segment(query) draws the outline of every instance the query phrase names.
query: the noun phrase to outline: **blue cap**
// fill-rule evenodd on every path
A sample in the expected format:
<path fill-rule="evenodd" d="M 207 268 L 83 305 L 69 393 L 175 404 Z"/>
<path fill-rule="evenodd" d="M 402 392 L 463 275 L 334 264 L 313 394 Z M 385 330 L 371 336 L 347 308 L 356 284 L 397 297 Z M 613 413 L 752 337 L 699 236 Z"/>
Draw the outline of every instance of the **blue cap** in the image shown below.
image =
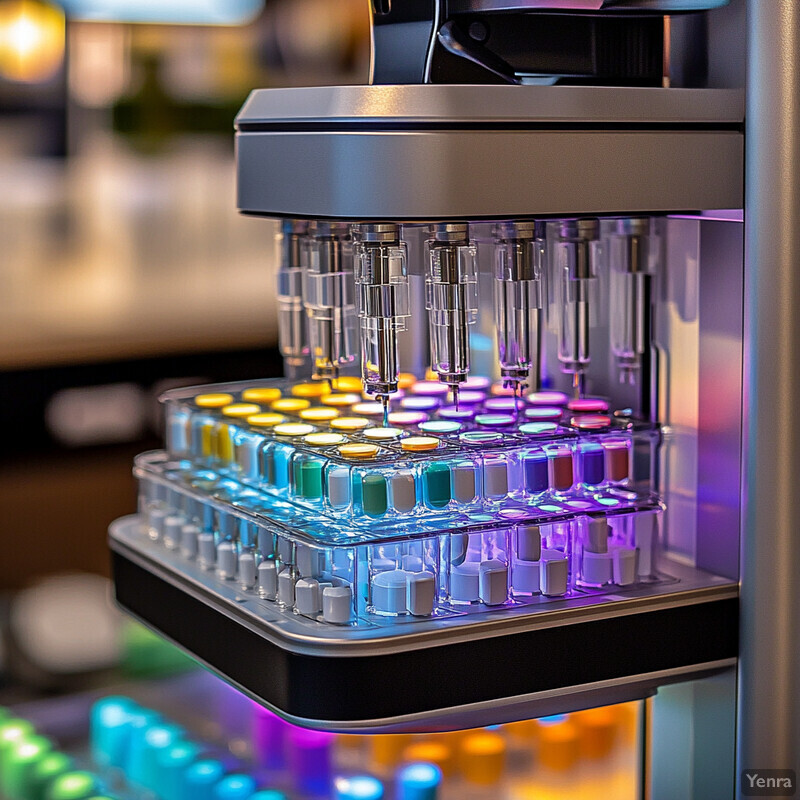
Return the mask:
<path fill-rule="evenodd" d="M 257 787 L 256 781 L 250 776 L 245 774 L 232 774 L 225 777 L 214 787 L 213 794 L 214 800 L 249 800 L 254 793 Z"/>
<path fill-rule="evenodd" d="M 157 778 L 152 790 L 164 800 L 180 800 L 185 770 L 200 758 L 200 746 L 185 740 L 179 740 L 168 747 L 158 751 L 156 755 L 156 762 Z"/>
<path fill-rule="evenodd" d="M 130 754 L 128 763 L 127 780 L 134 785 L 154 790 L 159 780 L 157 757 L 159 752 L 168 748 L 184 737 L 184 730 L 178 726 L 171 724 L 153 724 L 141 729 L 140 733 L 132 737 Z"/>
<path fill-rule="evenodd" d="M 442 773 L 438 766 L 428 763 L 413 763 L 402 768 L 397 775 L 397 800 L 437 800 L 442 780 Z"/>
<path fill-rule="evenodd" d="M 271 789 L 264 790 L 261 790 L 252 795 L 248 800 L 289 800 L 288 796 L 279 790 Z"/>
<path fill-rule="evenodd" d="M 185 770 L 181 790 L 176 800 L 216 800 L 214 794 L 214 787 L 221 781 L 225 774 L 225 768 L 221 761 L 214 759 L 205 759 L 197 761 Z"/>
<path fill-rule="evenodd" d="M 382 800 L 384 792 L 381 782 L 371 776 L 353 776 L 351 777 L 337 777 L 334 783 L 334 796 L 335 800 Z"/>
<path fill-rule="evenodd" d="M 138 709 L 137 705 L 129 698 L 121 696 L 110 696 L 93 703 L 90 714 L 90 745 L 93 761 L 102 766 L 121 766 L 124 761 L 130 730 L 131 717 Z"/>

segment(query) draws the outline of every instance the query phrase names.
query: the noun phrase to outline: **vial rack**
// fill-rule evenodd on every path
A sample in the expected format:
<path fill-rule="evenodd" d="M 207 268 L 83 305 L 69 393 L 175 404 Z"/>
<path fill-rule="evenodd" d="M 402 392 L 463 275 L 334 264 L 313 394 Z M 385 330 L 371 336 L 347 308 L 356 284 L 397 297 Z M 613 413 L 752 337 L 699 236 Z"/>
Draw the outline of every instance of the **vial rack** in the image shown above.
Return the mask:
<path fill-rule="evenodd" d="M 579 513 L 569 506 L 550 504 L 540 509 L 502 510 L 496 515 L 464 515 L 449 523 L 420 525 L 415 529 L 366 532 L 279 500 L 207 470 L 188 468 L 158 452 L 138 457 L 135 469 L 140 488 L 141 536 L 159 544 L 186 562 L 194 562 L 218 582 L 233 582 L 239 590 L 274 602 L 284 613 L 300 615 L 316 622 L 351 626 L 383 624 L 506 608 L 533 611 L 543 599 L 569 596 L 577 592 L 615 591 L 665 579 L 656 572 L 661 507 L 650 500 L 612 511 L 598 501 L 586 498 Z"/>

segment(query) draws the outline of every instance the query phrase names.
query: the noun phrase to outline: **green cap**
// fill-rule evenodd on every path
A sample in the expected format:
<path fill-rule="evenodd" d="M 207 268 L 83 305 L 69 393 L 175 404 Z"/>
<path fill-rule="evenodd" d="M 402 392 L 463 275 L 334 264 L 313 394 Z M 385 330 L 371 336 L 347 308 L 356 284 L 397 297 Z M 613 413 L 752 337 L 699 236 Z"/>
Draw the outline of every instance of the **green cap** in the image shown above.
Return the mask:
<path fill-rule="evenodd" d="M 100 782 L 94 774 L 86 771 L 71 771 L 56 777 L 49 786 L 45 795 L 45 800 L 86 800 L 101 791 Z"/>
<path fill-rule="evenodd" d="M 33 735 L 22 738 L 6 749 L 3 755 L 2 773 L 0 771 L 0 788 L 6 796 L 15 800 L 25 800 L 29 797 L 34 771 L 39 762 L 52 750 L 52 743 L 44 737 Z"/>
<path fill-rule="evenodd" d="M 36 734 L 32 724 L 26 720 L 17 718 L 11 718 L 0 723 L 0 774 L 4 773 L 4 764 L 6 753 L 18 742 Z"/>
<path fill-rule="evenodd" d="M 73 769 L 74 763 L 72 759 L 64 753 L 56 751 L 50 751 L 34 766 L 30 781 L 30 788 L 28 796 L 31 800 L 45 800 L 47 790 L 51 782 L 60 775 Z"/>
<path fill-rule="evenodd" d="M 382 475 L 377 473 L 370 473 L 363 476 L 361 483 L 362 487 L 362 507 L 365 514 L 375 517 L 383 514 L 387 511 L 388 503 L 386 478 Z"/>

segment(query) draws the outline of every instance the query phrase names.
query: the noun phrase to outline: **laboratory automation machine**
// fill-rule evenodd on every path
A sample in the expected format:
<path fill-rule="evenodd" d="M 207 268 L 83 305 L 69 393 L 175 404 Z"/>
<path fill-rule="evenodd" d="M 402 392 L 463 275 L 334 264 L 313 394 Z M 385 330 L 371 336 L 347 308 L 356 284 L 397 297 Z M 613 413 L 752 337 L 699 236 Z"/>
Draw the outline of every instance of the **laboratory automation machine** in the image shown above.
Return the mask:
<path fill-rule="evenodd" d="M 796 698 L 800 601 L 791 586 L 800 554 L 796 488 L 800 281 L 795 262 L 800 189 L 797 121 L 800 13 L 795 3 L 724 0 L 420 0 L 372 0 L 372 82 L 368 85 L 255 90 L 235 119 L 239 209 L 277 230 L 276 292 L 285 378 L 176 389 L 162 397 L 165 447 L 136 459 L 140 510 L 110 528 L 117 601 L 250 696 L 295 724 L 338 732 L 439 731 L 490 725 L 649 697 L 646 770 L 653 797 L 728 797 L 741 790 L 740 769 L 797 768 L 800 727 Z"/>

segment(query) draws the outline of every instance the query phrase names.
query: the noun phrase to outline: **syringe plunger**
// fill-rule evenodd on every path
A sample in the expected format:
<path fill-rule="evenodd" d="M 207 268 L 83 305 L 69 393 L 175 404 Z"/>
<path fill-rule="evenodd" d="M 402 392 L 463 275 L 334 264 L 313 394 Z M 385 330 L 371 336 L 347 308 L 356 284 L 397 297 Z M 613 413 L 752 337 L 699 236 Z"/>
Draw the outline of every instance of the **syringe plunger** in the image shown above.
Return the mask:
<path fill-rule="evenodd" d="M 279 348 L 283 357 L 288 377 L 300 377 L 307 366 L 310 351 L 307 320 L 303 302 L 302 269 L 303 243 L 307 233 L 308 225 L 306 221 L 286 220 L 282 224 L 281 233 L 278 240 L 280 253 L 277 275 L 277 295 Z"/>
<path fill-rule="evenodd" d="M 362 351 L 362 375 L 366 392 L 379 397 L 385 405 L 389 395 L 397 391 L 399 367 L 397 344 L 397 333 L 405 329 L 405 318 L 410 315 L 406 245 L 400 239 L 399 225 L 391 223 L 366 223 L 359 226 L 359 240 L 356 245 L 355 278 L 358 315 L 360 320 Z"/>
<path fill-rule="evenodd" d="M 353 264 L 353 248 L 347 223 L 312 222 L 309 226 L 303 277 L 304 304 L 308 315 L 313 372 L 315 378 L 332 380 L 337 377 L 340 368 L 353 363 L 357 359 L 358 347 L 355 324 L 355 294 Z"/>
<path fill-rule="evenodd" d="M 430 237 L 427 243 L 426 304 L 428 311 L 431 346 L 431 366 L 442 382 L 452 387 L 456 399 L 459 384 L 467 379 L 469 371 L 469 326 L 477 318 L 477 279 L 476 248 L 469 243 L 469 233 L 467 223 L 432 225 L 429 230 Z"/>
<path fill-rule="evenodd" d="M 495 228 L 495 319 L 501 377 L 507 386 L 520 388 L 532 379 L 537 384 L 540 362 L 542 289 L 541 282 L 541 268 L 544 251 L 544 228 L 532 220 L 499 223 Z"/>
<path fill-rule="evenodd" d="M 564 372 L 573 374 L 575 391 L 579 395 L 583 393 L 583 375 L 590 362 L 590 349 L 589 332 L 593 282 L 596 277 L 601 251 L 599 232 L 599 223 L 597 219 L 564 220 L 560 225 L 557 249 L 556 265 L 560 293 L 559 358 Z"/>

